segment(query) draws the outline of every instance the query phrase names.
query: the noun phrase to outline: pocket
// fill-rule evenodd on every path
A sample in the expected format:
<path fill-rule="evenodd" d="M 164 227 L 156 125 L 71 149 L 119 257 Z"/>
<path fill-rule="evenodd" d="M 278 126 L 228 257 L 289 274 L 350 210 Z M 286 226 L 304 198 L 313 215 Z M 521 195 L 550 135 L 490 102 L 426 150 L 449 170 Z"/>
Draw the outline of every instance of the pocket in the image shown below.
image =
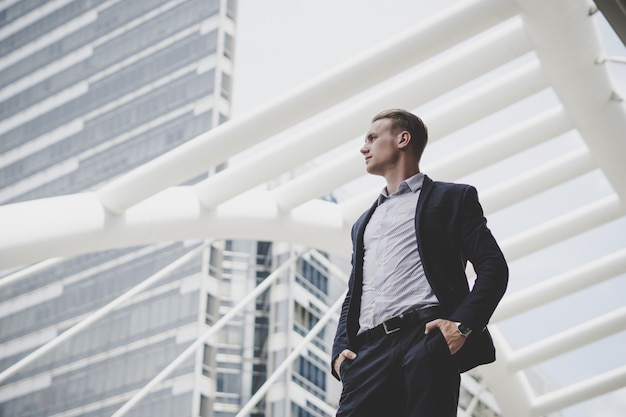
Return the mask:
<path fill-rule="evenodd" d="M 345 358 L 340 365 L 339 372 L 340 370 L 339 378 L 340 376 L 341 381 L 343 381 L 345 377 L 347 369 L 348 370 L 350 366 L 350 364 L 354 361 L 346 358 Z"/>
<path fill-rule="evenodd" d="M 445 338 L 440 330 L 436 329 L 433 334 L 433 340 L 432 342 L 437 353 L 441 354 L 445 357 L 452 357 L 451 353 Z"/>

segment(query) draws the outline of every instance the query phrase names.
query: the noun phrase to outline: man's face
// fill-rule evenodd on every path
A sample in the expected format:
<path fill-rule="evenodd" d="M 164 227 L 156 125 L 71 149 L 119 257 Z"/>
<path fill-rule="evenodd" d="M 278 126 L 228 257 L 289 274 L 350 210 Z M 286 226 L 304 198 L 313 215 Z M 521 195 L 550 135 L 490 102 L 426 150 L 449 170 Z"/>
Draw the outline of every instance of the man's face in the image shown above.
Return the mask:
<path fill-rule="evenodd" d="M 365 157 L 366 168 L 367 172 L 371 174 L 384 176 L 387 171 L 396 165 L 400 152 L 398 148 L 398 138 L 401 132 L 396 135 L 392 134 L 391 127 L 392 123 L 390 119 L 379 119 L 372 124 L 366 135 L 364 144 L 360 151 Z"/>

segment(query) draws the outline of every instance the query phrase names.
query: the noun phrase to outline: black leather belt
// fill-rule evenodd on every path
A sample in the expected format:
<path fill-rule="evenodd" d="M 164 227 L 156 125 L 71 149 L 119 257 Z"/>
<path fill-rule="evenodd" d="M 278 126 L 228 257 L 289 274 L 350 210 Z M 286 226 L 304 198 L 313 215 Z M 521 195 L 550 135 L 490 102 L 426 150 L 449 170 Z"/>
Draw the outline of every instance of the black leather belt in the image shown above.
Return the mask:
<path fill-rule="evenodd" d="M 377 339 L 383 336 L 394 333 L 402 329 L 402 328 L 411 327 L 417 322 L 424 322 L 428 320 L 440 317 L 441 308 L 436 306 L 421 309 L 411 310 L 400 314 L 387 320 L 375 327 L 367 330 L 357 336 L 357 342 L 360 344 Z"/>

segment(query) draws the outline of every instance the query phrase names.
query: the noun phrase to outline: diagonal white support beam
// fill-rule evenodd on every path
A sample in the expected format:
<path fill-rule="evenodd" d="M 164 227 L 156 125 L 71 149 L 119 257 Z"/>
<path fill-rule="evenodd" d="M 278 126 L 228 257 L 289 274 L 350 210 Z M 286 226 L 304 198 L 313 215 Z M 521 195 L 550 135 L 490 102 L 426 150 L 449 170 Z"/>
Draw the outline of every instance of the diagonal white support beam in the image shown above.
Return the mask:
<path fill-rule="evenodd" d="M 592 16 L 589 1 L 554 0 L 549 2 L 542 0 L 517 0 L 528 36 L 540 61 L 545 75 L 577 129 L 581 133 L 597 164 L 602 167 L 604 173 L 622 200 L 626 202 L 626 177 L 623 166 L 626 153 L 626 142 L 623 137 L 626 130 L 626 107 L 620 102 L 613 99 L 615 92 L 606 64 L 597 64 L 597 59 L 603 56 L 599 33 Z"/>
<path fill-rule="evenodd" d="M 354 149 L 354 153 L 344 154 L 334 158 L 281 185 L 270 191 L 277 205 L 282 211 L 286 212 L 316 197 L 320 197 L 341 186 L 363 175 L 364 169 L 363 157 L 359 154 L 358 149 Z"/>
<path fill-rule="evenodd" d="M 463 150 L 442 158 L 424 167 L 424 171 L 435 178 L 443 180 L 455 180 L 512 156 L 564 133 L 571 129 L 571 125 L 561 108 L 555 108 L 487 138 L 473 145 L 466 146 Z"/>
<path fill-rule="evenodd" d="M 424 120 L 428 126 L 429 138 L 436 140 L 463 128 L 489 115 L 496 113 L 517 102 L 541 91 L 550 86 L 541 71 L 540 63 L 535 59 L 521 65 L 517 68 L 508 72 L 492 81 L 481 85 L 470 92 L 448 102 L 424 115 Z"/>
<path fill-rule="evenodd" d="M 481 202 L 486 213 L 494 213 L 525 199 L 589 172 L 596 168 L 587 149 L 582 148 L 571 152 L 549 162 L 527 171 L 520 175 L 509 180 L 505 180 L 481 193 Z"/>
<path fill-rule="evenodd" d="M 208 212 L 201 207 L 191 187 L 173 187 L 134 207 L 118 218 L 108 217 L 91 193 L 40 200 L 0 207 L 0 227 L 6 239 L 0 242 L 1 259 L 0 266 L 5 267 L 28 262 L 44 257 L 75 254 L 121 246 L 129 246 L 153 242 L 203 238 L 219 239 L 223 238 L 264 239 L 288 241 L 322 249 L 343 256 L 349 256 L 349 227 L 355 219 L 374 199 L 379 189 L 338 205 L 320 200 L 312 200 L 285 214 L 279 211 L 269 192 L 259 190 L 244 194 Z M 622 216 L 625 209 L 616 196 L 610 196 L 547 223 L 528 230 L 502 242 L 509 259 L 514 259 Z M 16 222 L 10 212 L 23 209 L 29 211 L 29 216 L 21 217 L 27 224 Z"/>
<path fill-rule="evenodd" d="M 290 367 L 294 360 L 298 358 L 302 352 L 312 341 L 326 325 L 330 319 L 334 316 L 341 306 L 343 302 L 344 297 L 342 294 L 319 320 L 316 324 L 307 334 L 303 339 L 290 353 L 274 371 L 257 391 L 237 414 L 236 417 L 243 417 L 247 416 L 260 400 L 265 396 L 271 385 L 275 383 L 282 374 Z"/>
<path fill-rule="evenodd" d="M 626 248 L 618 251 L 572 270 L 506 296 L 499 305 L 492 317 L 492 322 L 496 323 L 569 295 L 618 276 L 626 272 Z"/>
<path fill-rule="evenodd" d="M 595 202 L 540 225 L 529 229 L 503 241 L 501 245 L 503 251 L 509 261 L 517 259 L 580 233 L 624 216 L 624 206 L 615 194 Z"/>
<path fill-rule="evenodd" d="M 204 207 L 211 209 L 223 202 L 263 182 L 274 178 L 294 166 L 302 164 L 343 143 L 345 139 L 355 137 L 363 132 L 363 120 L 368 120 L 381 109 L 395 107 L 414 108 L 503 64 L 530 51 L 521 23 L 514 19 L 474 44 L 456 52 L 422 68 L 406 78 L 389 86 L 382 91 L 365 98 L 349 108 L 335 112 L 309 130 L 303 130 L 288 141 L 284 141 L 264 151 L 258 153 L 244 162 L 214 175 L 194 186 Z"/>
<path fill-rule="evenodd" d="M 503 182 L 481 193 L 481 203 L 487 215 L 503 209 L 538 193 L 549 189 L 571 179 L 576 176 L 584 174 L 592 170 L 594 166 L 586 149 L 582 149 L 570 153 L 558 159 L 535 168 L 509 180 Z M 363 193 L 341 203 L 340 205 L 346 224 L 351 224 L 376 198 L 380 191 L 379 187 Z M 444 166 L 434 166 L 435 171 L 447 169 L 448 165 Z M 501 140 L 511 140 L 517 138 L 517 132 L 514 136 L 505 137 Z M 519 134 L 530 133 L 530 131 L 523 131 Z M 537 131 L 533 127 L 531 131 Z"/>
<path fill-rule="evenodd" d="M 525 374 L 522 372 L 511 373 L 507 366 L 511 351 L 510 346 L 503 335 L 496 326 L 489 327 L 496 347 L 497 359 L 494 363 L 479 367 L 480 375 L 483 377 L 486 384 L 497 400 L 502 412 L 502 416 L 531 417 L 531 405 L 534 395 L 533 390 Z"/>
<path fill-rule="evenodd" d="M 133 297 L 151 286 L 185 264 L 201 254 L 204 248 L 208 244 L 204 244 L 187 253 L 164 268 L 129 290 L 106 305 L 88 316 L 55 338 L 40 347 L 16 363 L 0 373 L 0 383 L 16 373 L 23 368 L 49 352 L 62 343 L 68 340 L 78 333 L 87 328 L 95 322 L 121 306 Z"/>
<path fill-rule="evenodd" d="M 430 113 L 424 115 L 424 119 L 429 128 L 429 142 L 433 142 L 456 129 L 464 127 L 528 96 L 539 91 L 546 86 L 545 81 L 536 62 L 532 62 L 471 92 Z M 278 187 L 272 191 L 278 205 L 283 211 L 287 211 L 303 203 L 316 196 L 321 196 L 362 175 L 365 171 L 362 157 L 356 147 L 351 154 L 337 157 Z M 535 126 L 535 130 L 523 132 L 512 138 L 502 137 L 501 141 L 511 141 L 506 145 L 521 143 L 540 143 L 543 138 L 550 138 L 563 132 L 565 122 L 558 125 L 559 121 L 543 121 L 545 125 Z M 497 157 L 490 148 L 490 152 L 483 153 L 479 157 L 495 161 Z M 426 172 L 437 178 L 444 178 L 433 172 L 431 167 L 426 166 Z M 450 164 L 446 164 L 446 168 L 441 168 L 442 173 L 451 168 Z M 470 159 L 463 156 L 464 152 L 459 152 L 460 157 L 465 161 Z"/>
<path fill-rule="evenodd" d="M 58 264 L 66 258 L 59 257 L 51 258 L 37 263 L 24 268 L 9 275 L 0 279 L 0 288 L 5 286 L 19 281 L 31 275 L 42 271 L 53 266 Z"/>
<path fill-rule="evenodd" d="M 459 3 L 400 35 L 375 47 L 371 50 L 291 91 L 264 106 L 223 124 L 125 175 L 113 181 L 98 191 L 99 198 L 108 211 L 118 214 L 150 196 L 168 187 L 179 184 L 204 172 L 210 167 L 222 163 L 235 154 L 307 118 L 365 90 L 412 66 L 417 64 L 513 16 L 517 10 L 512 0 L 473 0 Z"/>
<path fill-rule="evenodd" d="M 532 417 L 538 417 L 545 416 L 549 414 L 613 391 L 626 387 L 626 366 L 623 366 L 580 382 L 557 390 L 534 399 L 532 402 Z"/>
<path fill-rule="evenodd" d="M 531 345 L 519 349 L 514 351 L 509 358 L 508 365 L 510 372 L 515 372 L 571 351 L 575 349 L 592 343 L 601 339 L 617 333 L 626 329 L 626 306 L 622 308 L 591 320 L 544 339 Z"/>
<path fill-rule="evenodd" d="M 121 417 L 125 415 L 155 387 L 168 376 L 189 357 L 196 352 L 198 348 L 202 347 L 209 338 L 223 327 L 238 314 L 249 304 L 270 287 L 278 278 L 281 274 L 302 256 L 302 253 L 297 253 L 277 268 L 269 275 L 251 292 L 244 297 L 226 314 L 202 334 L 147 384 L 141 389 L 128 401 L 111 416 L 114 417 Z"/>

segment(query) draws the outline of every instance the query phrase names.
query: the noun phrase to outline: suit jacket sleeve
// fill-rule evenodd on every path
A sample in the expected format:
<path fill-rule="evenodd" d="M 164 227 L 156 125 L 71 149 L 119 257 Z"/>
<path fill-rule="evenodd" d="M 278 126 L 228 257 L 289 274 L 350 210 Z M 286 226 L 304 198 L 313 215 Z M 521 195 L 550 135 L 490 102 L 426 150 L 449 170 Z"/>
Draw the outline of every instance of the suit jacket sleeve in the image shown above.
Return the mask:
<path fill-rule="evenodd" d="M 467 186 L 463 193 L 459 218 L 460 226 L 457 230 L 460 232 L 461 252 L 464 258 L 471 262 L 476 273 L 476 279 L 473 287 L 451 314 L 451 320 L 462 322 L 471 328 L 476 330 L 483 329 L 487 324 L 497 305 L 503 296 L 508 282 L 508 268 L 501 250 L 487 226 L 483 211 L 478 199 L 477 191 L 473 186 Z"/>
<path fill-rule="evenodd" d="M 348 290 L 342 305 L 341 311 L 335 336 L 331 356 L 331 370 L 332 374 L 336 379 L 340 379 L 336 373 L 333 365 L 336 359 L 343 350 L 349 348 L 349 342 L 347 334 L 347 329 L 348 313 L 352 295 L 354 291 L 355 263 L 355 251 L 353 251 L 352 258 L 352 272 L 351 272 L 348 284 Z M 352 228 L 352 235 L 353 247 L 355 247 L 357 228 L 357 221 Z"/>

